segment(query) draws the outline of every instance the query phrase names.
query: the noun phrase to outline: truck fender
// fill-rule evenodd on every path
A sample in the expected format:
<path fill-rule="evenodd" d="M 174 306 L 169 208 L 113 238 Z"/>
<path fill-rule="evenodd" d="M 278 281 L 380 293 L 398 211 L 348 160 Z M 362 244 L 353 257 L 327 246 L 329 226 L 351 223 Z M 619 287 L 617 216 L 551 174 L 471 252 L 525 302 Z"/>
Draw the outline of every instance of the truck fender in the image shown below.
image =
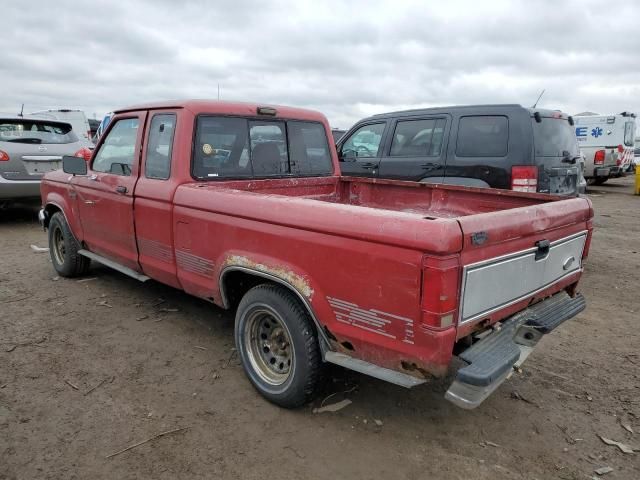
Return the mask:
<path fill-rule="evenodd" d="M 232 307 L 229 294 L 225 289 L 228 276 L 231 272 L 242 272 L 248 275 L 264 278 L 279 284 L 291 291 L 302 303 L 308 312 L 314 323 L 320 340 L 320 346 L 323 353 L 331 349 L 326 333 L 318 319 L 312 304 L 313 297 L 324 298 L 312 283 L 309 276 L 303 273 L 299 269 L 279 260 L 263 256 L 256 258 L 255 254 L 247 254 L 235 252 L 231 254 L 227 254 L 224 260 L 220 263 L 221 267 L 218 282 L 222 304 L 227 309 Z"/>
<path fill-rule="evenodd" d="M 72 233 L 77 240 L 81 242 L 83 239 L 82 229 L 79 223 L 77 215 L 74 215 L 71 207 L 63 196 L 55 192 L 50 192 L 44 205 L 44 217 L 43 227 L 46 229 L 52 216 L 58 212 L 62 213 Z"/>

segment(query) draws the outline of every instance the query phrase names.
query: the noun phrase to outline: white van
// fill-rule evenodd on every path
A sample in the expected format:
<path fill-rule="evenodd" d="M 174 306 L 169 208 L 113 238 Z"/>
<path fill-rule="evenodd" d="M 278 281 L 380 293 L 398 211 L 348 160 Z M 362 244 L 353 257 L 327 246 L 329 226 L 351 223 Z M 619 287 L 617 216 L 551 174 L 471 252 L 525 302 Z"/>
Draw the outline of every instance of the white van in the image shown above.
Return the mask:
<path fill-rule="evenodd" d="M 595 114 L 587 115 L 579 114 L 573 117 L 578 144 L 585 157 L 585 177 L 589 183 L 599 185 L 605 182 L 608 178 L 622 176 L 628 168 L 634 157 L 634 145 L 636 125 L 635 120 L 635 114 L 626 112 L 615 115 L 599 115 Z"/>
<path fill-rule="evenodd" d="M 93 145 L 91 141 L 91 131 L 89 123 L 84 112 L 80 110 L 62 109 L 55 109 L 51 110 L 45 110 L 31 113 L 32 115 L 55 120 L 63 121 L 72 125 L 72 129 L 79 139 L 86 142 L 89 145 Z"/>

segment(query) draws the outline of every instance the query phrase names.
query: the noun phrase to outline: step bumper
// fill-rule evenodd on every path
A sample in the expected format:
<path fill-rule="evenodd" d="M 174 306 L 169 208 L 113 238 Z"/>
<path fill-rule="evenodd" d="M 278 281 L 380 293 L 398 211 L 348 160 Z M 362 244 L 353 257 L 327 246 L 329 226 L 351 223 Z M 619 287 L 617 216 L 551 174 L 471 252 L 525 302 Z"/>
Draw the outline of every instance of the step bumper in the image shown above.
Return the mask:
<path fill-rule="evenodd" d="M 498 328 L 463 352 L 458 357 L 468 364 L 458 370 L 455 380 L 445 394 L 445 398 L 461 408 L 472 409 L 478 406 L 501 384 L 511 375 L 514 366 L 522 364 L 542 337 L 582 311 L 586 308 L 586 302 L 581 293 L 572 298 L 566 292 L 561 292 L 543 301 L 517 313 L 500 324 Z"/>

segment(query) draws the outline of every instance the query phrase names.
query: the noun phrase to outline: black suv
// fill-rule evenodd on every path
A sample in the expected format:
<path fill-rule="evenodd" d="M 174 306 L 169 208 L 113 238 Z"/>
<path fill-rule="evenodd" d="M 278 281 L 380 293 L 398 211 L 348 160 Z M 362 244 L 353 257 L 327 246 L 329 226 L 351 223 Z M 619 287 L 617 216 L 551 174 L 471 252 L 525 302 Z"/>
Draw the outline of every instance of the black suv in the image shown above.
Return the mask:
<path fill-rule="evenodd" d="M 518 191 L 573 195 L 577 194 L 580 164 L 580 154 L 573 128 L 573 119 L 560 111 L 525 108 L 519 105 L 479 105 L 431 108 L 380 114 L 361 120 L 339 139 L 337 146 L 342 175 L 375 177 L 469 186 L 509 189 Z"/>

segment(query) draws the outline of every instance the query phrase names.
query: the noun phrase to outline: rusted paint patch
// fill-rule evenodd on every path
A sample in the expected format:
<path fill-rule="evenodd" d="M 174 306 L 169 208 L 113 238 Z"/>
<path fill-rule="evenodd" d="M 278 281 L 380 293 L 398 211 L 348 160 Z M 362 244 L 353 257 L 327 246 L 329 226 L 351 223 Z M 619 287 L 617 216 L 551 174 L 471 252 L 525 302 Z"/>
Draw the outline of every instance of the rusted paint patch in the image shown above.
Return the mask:
<path fill-rule="evenodd" d="M 233 255 L 228 257 L 224 263 L 225 266 L 239 266 L 267 273 L 281 279 L 291 285 L 305 297 L 311 300 L 314 292 L 305 278 L 291 271 L 281 267 L 272 267 L 253 261 L 245 256 Z"/>

